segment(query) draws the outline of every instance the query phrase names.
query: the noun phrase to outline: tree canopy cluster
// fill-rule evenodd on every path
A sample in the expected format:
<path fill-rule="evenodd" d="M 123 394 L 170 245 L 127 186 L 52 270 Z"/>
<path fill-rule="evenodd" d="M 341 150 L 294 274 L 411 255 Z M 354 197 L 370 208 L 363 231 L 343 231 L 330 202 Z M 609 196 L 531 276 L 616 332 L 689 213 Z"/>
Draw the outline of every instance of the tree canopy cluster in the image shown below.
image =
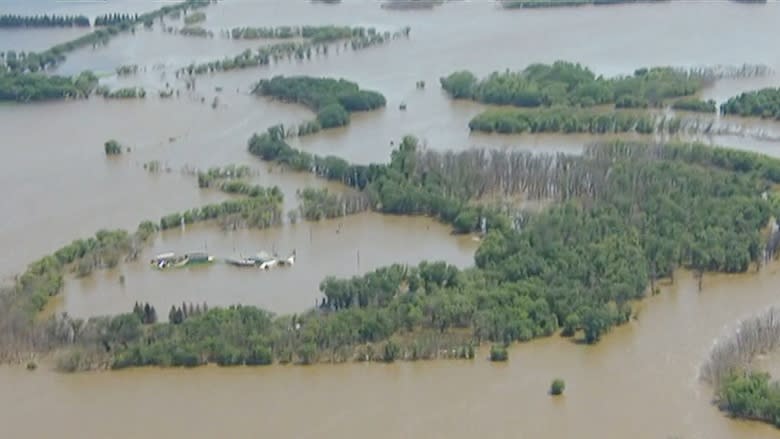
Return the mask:
<path fill-rule="evenodd" d="M 363 37 L 377 35 L 376 28 L 370 28 L 326 25 L 324 26 L 301 26 L 255 27 L 239 27 L 231 29 L 229 33 L 233 39 L 280 39 L 303 38 L 309 40 L 314 43 L 323 43 L 350 39 L 356 37 Z"/>
<path fill-rule="evenodd" d="M 218 220 L 224 223 L 228 223 L 234 227 L 242 226 L 264 228 L 280 224 L 282 220 L 282 208 L 283 194 L 278 187 L 265 188 L 258 186 L 252 186 L 240 181 L 227 181 L 221 186 L 226 192 L 247 195 L 248 198 L 229 200 L 216 204 L 207 205 L 182 212 L 167 215 L 160 220 L 159 227 L 164 230 L 186 224 L 190 224 L 201 221 Z"/>
<path fill-rule="evenodd" d="M 480 81 L 473 73 L 466 71 L 455 72 L 440 80 L 443 89 L 455 99 L 471 99 L 482 103 L 526 107 L 535 107 L 559 105 L 584 107 L 611 104 L 618 108 L 643 108 L 662 105 L 665 99 L 689 96 L 700 90 L 704 84 L 702 79 L 692 73 L 667 67 L 644 68 L 636 70 L 633 75 L 608 78 L 597 76 L 586 67 L 571 62 L 557 61 L 552 64 L 533 64 L 519 72 L 495 72 Z"/>
<path fill-rule="evenodd" d="M 771 380 L 769 374 L 760 372 L 749 371 L 734 373 L 722 381 L 717 393 L 718 404 L 721 409 L 739 418 L 763 421 L 780 427 L 780 383 Z"/>
<path fill-rule="evenodd" d="M 86 71 L 74 77 L 66 77 L 54 75 L 47 75 L 39 73 L 33 74 L 25 74 L 4 72 L 0 65 L 0 101 L 10 101 L 25 102 L 45 100 L 86 98 L 94 90 L 98 82 L 97 78 L 92 72 Z"/>
<path fill-rule="evenodd" d="M 95 17 L 94 24 L 96 26 L 111 26 L 126 22 L 136 22 L 139 18 L 139 14 L 115 13 L 110 14 L 105 14 Z"/>
<path fill-rule="evenodd" d="M 51 15 L 47 14 L 32 16 L 25 16 L 9 14 L 2 14 L 0 17 L 0 28 L 33 27 L 90 27 L 90 21 L 85 15 Z"/>
<path fill-rule="evenodd" d="M 287 102 L 299 103 L 317 112 L 317 121 L 323 129 L 347 125 L 349 121 L 349 113 L 359 111 L 367 111 L 385 106 L 386 102 L 384 96 L 377 92 L 361 90 L 357 84 L 344 79 L 318 78 L 302 76 L 292 77 L 276 76 L 268 80 L 261 80 L 256 84 L 254 91 L 257 95 L 271 97 Z"/>
<path fill-rule="evenodd" d="M 105 16 L 96 18 L 96 25 L 100 28 L 67 42 L 55 45 L 44 51 L 35 53 L 31 52 L 20 62 L 8 67 L 15 72 L 22 73 L 35 72 L 53 67 L 64 61 L 67 53 L 80 48 L 102 44 L 122 32 L 130 30 L 137 24 L 144 23 L 151 24 L 154 20 L 173 12 L 187 10 L 207 6 L 211 0 L 186 0 L 182 2 L 164 6 L 156 10 L 131 17 L 118 14 L 109 14 Z M 112 22 L 101 25 L 106 20 Z"/>
<path fill-rule="evenodd" d="M 501 0 L 502 7 L 509 9 L 528 8 L 542 8 L 565 7 L 592 5 L 608 5 L 634 3 L 650 3 L 666 1 L 669 0 Z"/>
<path fill-rule="evenodd" d="M 675 101 L 672 105 L 673 109 L 678 110 L 707 113 L 717 113 L 718 109 L 716 102 L 711 99 L 705 101 L 697 98 L 683 98 Z"/>
<path fill-rule="evenodd" d="M 722 114 L 729 115 L 734 115 L 746 117 L 752 117 L 771 118 L 780 120 L 780 88 L 765 88 L 757 91 L 746 92 L 731 98 L 721 105 L 720 109 Z"/>

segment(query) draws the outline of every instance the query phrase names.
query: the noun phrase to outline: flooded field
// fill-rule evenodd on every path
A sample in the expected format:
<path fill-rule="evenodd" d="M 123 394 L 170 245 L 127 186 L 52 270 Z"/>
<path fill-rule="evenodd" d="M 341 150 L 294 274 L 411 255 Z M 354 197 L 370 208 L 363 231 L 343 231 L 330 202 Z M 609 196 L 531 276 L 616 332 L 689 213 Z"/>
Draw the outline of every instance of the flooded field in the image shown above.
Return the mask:
<path fill-rule="evenodd" d="M 641 66 L 670 65 L 679 66 L 765 64 L 780 72 L 780 56 L 775 42 L 780 33 L 780 2 L 743 6 L 728 2 L 672 2 L 659 4 L 548 10 L 501 10 L 492 2 L 451 2 L 431 10 L 387 11 L 373 1 L 347 0 L 337 5 L 283 1 L 226 0 L 207 9 L 205 27 L 216 32 L 235 26 L 334 24 L 372 26 L 392 30 L 411 25 L 411 37 L 361 51 L 342 51 L 310 60 L 198 77 L 196 90 L 166 101 L 155 96 L 167 81 L 179 89 L 173 70 L 194 61 L 222 58 L 268 42 L 238 42 L 219 37 L 209 40 L 166 34 L 157 29 L 119 36 L 106 46 L 75 51 L 58 70 L 65 75 L 87 69 L 109 72 L 121 64 L 138 64 L 147 70 L 131 77 L 104 79 L 113 86 L 143 85 L 151 94 L 144 101 L 86 101 L 0 106 L 0 185 L 7 191 L 0 201 L 0 277 L 18 273 L 32 260 L 101 228 L 134 228 L 140 221 L 227 198 L 223 193 L 198 189 L 196 179 L 179 170 L 246 163 L 256 170 L 255 182 L 282 187 L 287 211 L 295 206 L 295 190 L 312 186 L 339 189 L 307 175 L 279 172 L 246 152 L 247 138 L 277 123 L 294 124 L 314 117 L 310 110 L 249 95 L 253 82 L 278 74 L 344 77 L 387 96 L 387 109 L 353 116 L 351 126 L 296 140 L 291 144 L 316 154 L 334 154 L 359 163 L 386 161 L 395 143 L 405 134 L 418 135 L 429 148 L 458 150 L 476 146 L 578 152 L 593 136 L 498 136 L 470 134 L 466 123 L 485 107 L 448 99 L 439 88 L 438 78 L 461 68 L 480 74 L 561 59 L 581 62 L 603 75 L 626 74 Z M 697 370 L 715 338 L 738 319 L 779 302 L 777 265 L 757 275 L 707 276 L 700 294 L 693 279 L 681 273 L 677 284 L 642 304 L 638 320 L 609 334 L 598 346 L 581 346 L 556 337 L 516 346 L 506 366 L 487 363 L 484 351 L 474 362 L 438 361 L 429 363 L 180 370 L 148 370 L 71 375 L 0 368 L 0 403 L 9 437 L 137 437 L 142 434 L 197 437 L 266 435 L 272 437 L 521 437 L 534 438 L 603 437 L 735 439 L 780 437 L 776 428 L 730 420 L 710 404 L 711 390 L 697 381 Z M 351 276 L 386 264 L 444 260 L 462 267 L 470 264 L 477 242 L 449 235 L 449 229 L 428 219 L 363 214 L 344 219 L 258 231 L 224 232 L 215 227 L 196 226 L 165 232 L 133 263 L 83 279 L 70 279 L 53 309 L 81 316 L 128 311 L 135 301 L 150 301 L 162 316 L 173 303 L 206 301 L 209 305 L 254 304 L 282 313 L 301 311 L 315 304 L 319 283 L 326 275 Z M 152 254 L 168 251 L 183 252 L 206 249 L 217 257 L 276 250 L 282 256 L 296 249 L 299 259 L 293 268 L 260 272 L 221 265 L 158 273 L 147 265 Z M 0 13 L 100 14 L 110 12 L 143 12 L 159 5 L 142 1 L 71 3 L 35 0 L 3 2 Z M 77 35 L 81 29 L 0 31 L 0 50 L 39 50 Z M 702 95 L 720 101 L 742 91 L 780 84 L 780 76 L 720 81 Z M 778 143 L 733 134 L 701 139 L 779 156 Z M 113 137 L 133 150 L 116 159 L 106 159 L 102 144 Z M 551 379 L 559 376 L 567 381 L 566 397 L 551 400 L 545 393 Z M 780 123 L 734 120 L 755 129 L 780 130 Z M 172 171 L 151 175 L 141 165 L 155 159 Z M 414 86 L 422 79 L 428 84 L 423 91 Z M 772 358 L 760 363 L 772 369 Z M 218 96 L 218 108 L 208 105 Z"/>
<path fill-rule="evenodd" d="M 295 313 L 314 306 L 320 298 L 319 283 L 328 275 L 348 277 L 395 263 L 415 265 L 424 260 L 445 260 L 460 267 L 473 264 L 473 254 L 478 244 L 469 236 L 451 237 L 449 227 L 421 217 L 396 217 L 367 213 L 350 217 L 262 230 L 215 231 L 215 226 L 198 225 L 164 232 L 139 258 L 137 263 L 127 264 L 114 271 L 97 273 L 89 278 L 68 280 L 59 308 L 78 317 L 126 312 L 138 301 L 153 304 L 165 317 L 171 305 L 179 305 L 183 302 L 207 303 L 211 306 L 226 306 L 239 303 L 259 306 L 280 313 Z M 159 271 L 148 264 L 154 255 L 170 251 L 181 254 L 191 251 L 206 251 L 217 259 L 214 264 L 176 270 Z M 297 254 L 295 266 L 266 271 L 256 268 L 240 268 L 224 264 L 220 259 L 252 256 L 261 251 L 276 253 L 285 258 L 295 250 Z M 119 274 L 126 276 L 125 285 L 119 283 Z"/>
<path fill-rule="evenodd" d="M 698 292 L 695 278 L 680 274 L 675 285 L 643 304 L 638 320 L 614 331 L 596 346 L 582 346 L 557 336 L 513 347 L 508 364 L 489 363 L 484 349 L 474 361 L 440 361 L 386 365 L 358 364 L 248 368 L 148 369 L 117 372 L 64 375 L 41 370 L 31 373 L 18 368 L 0 370 L 1 406 L 5 415 L 5 432 L 16 437 L 82 437 L 107 436 L 129 439 L 152 429 L 156 434 L 208 437 L 228 433 L 238 436 L 261 434 L 276 437 L 415 437 L 468 438 L 479 435 L 560 439 L 572 437 L 609 437 L 719 439 L 768 439 L 780 436 L 776 429 L 762 424 L 731 421 L 710 404 L 711 389 L 697 381 L 697 372 L 715 337 L 737 320 L 777 301 L 778 266 L 773 266 L 759 274 L 706 277 L 703 292 Z M 568 387 L 562 399 L 550 398 L 546 393 L 551 378 L 563 377 Z M 40 409 L 51 413 L 46 423 L 37 422 Z M 89 418 L 74 429 L 68 427 L 87 413 Z"/>

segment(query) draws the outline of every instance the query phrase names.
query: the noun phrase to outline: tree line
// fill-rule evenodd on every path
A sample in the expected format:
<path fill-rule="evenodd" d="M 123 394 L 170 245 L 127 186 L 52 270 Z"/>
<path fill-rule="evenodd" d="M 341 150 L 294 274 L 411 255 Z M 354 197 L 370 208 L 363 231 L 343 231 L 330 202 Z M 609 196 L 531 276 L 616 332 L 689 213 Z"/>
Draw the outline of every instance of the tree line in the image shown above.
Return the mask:
<path fill-rule="evenodd" d="M 39 73 L 33 74 L 22 74 L 5 71 L 0 65 L 0 101 L 8 101 L 25 102 L 46 100 L 87 98 L 96 87 L 98 79 L 92 72 L 86 71 L 74 77 L 67 77 L 55 75 L 47 75 Z"/>
<path fill-rule="evenodd" d="M 780 88 L 765 88 L 760 90 L 747 92 L 741 94 L 730 98 L 720 106 L 721 113 L 725 115 L 734 115 L 746 117 L 752 117 L 771 118 L 776 120 L 780 120 Z"/>
<path fill-rule="evenodd" d="M 216 220 L 226 227 L 236 228 L 241 227 L 252 227 L 265 228 L 282 223 L 282 209 L 283 195 L 278 187 L 265 188 L 258 186 L 251 186 L 239 181 L 228 181 L 221 187 L 228 192 L 250 195 L 248 198 L 229 200 L 216 204 L 211 204 L 181 212 L 167 215 L 160 219 L 159 227 L 163 230 L 203 221 Z"/>
<path fill-rule="evenodd" d="M 110 14 L 105 14 L 95 17 L 94 24 L 96 26 L 112 26 L 127 22 L 137 22 L 139 19 L 139 14 L 115 13 Z"/>
<path fill-rule="evenodd" d="M 0 28 L 37 27 L 90 27 L 90 19 L 83 15 L 51 15 L 47 14 L 32 16 L 26 16 L 10 14 L 0 14 Z"/>
<path fill-rule="evenodd" d="M 276 317 L 255 307 L 214 308 L 176 324 L 162 323 L 143 325 L 143 319 L 131 314 L 95 320 L 91 325 L 101 325 L 100 337 L 71 338 L 77 358 L 65 364 L 84 366 L 83 349 L 88 349 L 109 366 L 231 364 L 365 360 L 384 361 L 442 357 L 469 358 L 469 348 L 485 340 L 502 344 L 559 333 L 595 343 L 613 327 L 630 319 L 632 302 L 653 291 L 656 279 L 671 277 L 678 266 L 693 269 L 700 276 L 709 271 L 741 272 L 762 262 L 766 240 L 761 231 L 777 211 L 771 197 L 760 196 L 773 185 L 780 162 L 767 156 L 690 144 L 647 144 L 616 142 L 589 145 L 581 156 L 478 150 L 443 153 L 424 149 L 414 137 L 405 137 L 386 164 L 354 165 L 334 157 L 317 157 L 292 149 L 285 142 L 281 126 L 250 139 L 249 151 L 285 166 L 298 167 L 350 185 L 363 193 L 377 210 L 400 214 L 428 214 L 467 232 L 481 228 L 487 233 L 475 256 L 476 267 L 461 270 L 442 262 L 426 262 L 414 267 L 395 265 L 349 279 L 327 278 L 320 285 L 323 301 L 302 315 Z M 21 291 L 43 291 L 44 305 L 49 291 L 60 291 L 63 271 L 56 255 L 32 265 L 20 283 Z M 482 204 L 490 196 L 512 194 L 558 200 L 557 206 L 517 218 Z M 63 261 L 78 261 L 82 245 L 75 245 L 60 255 Z M 103 265 L 111 253 L 88 252 Z M 144 230 L 151 234 L 158 226 L 148 222 Z"/>
<path fill-rule="evenodd" d="M 197 64 L 192 64 L 177 71 L 177 75 L 197 75 L 216 72 L 270 65 L 286 59 L 290 61 L 294 59 L 299 61 L 310 60 L 315 56 L 328 56 L 330 52 L 350 49 L 356 51 L 383 44 L 403 36 L 408 37 L 411 28 L 406 27 L 402 31 L 378 33 L 366 33 L 353 36 L 348 40 L 340 41 L 330 45 L 327 41 L 314 42 L 313 38 L 302 42 L 287 41 L 261 47 L 254 51 L 248 49 L 239 54 L 221 59 Z M 323 35 L 322 38 L 330 38 Z"/>
<path fill-rule="evenodd" d="M 54 67 L 65 60 L 66 54 L 80 48 L 90 46 L 95 47 L 100 44 L 104 44 L 110 39 L 122 32 L 133 30 L 135 25 L 140 24 L 151 26 L 153 21 L 173 12 L 193 9 L 207 6 L 212 0 L 186 0 L 182 2 L 164 6 L 156 10 L 138 15 L 126 20 L 120 18 L 124 17 L 118 14 L 110 14 L 101 18 L 100 23 L 105 19 L 112 22 L 105 25 L 97 24 L 100 28 L 69 41 L 55 45 L 41 52 L 30 52 L 23 61 L 14 65 L 10 70 L 20 73 L 36 72 Z M 115 15 L 120 20 L 113 22 Z"/>
<path fill-rule="evenodd" d="M 552 64 L 533 64 L 519 72 L 495 72 L 480 81 L 472 72 L 458 71 L 440 79 L 442 87 L 451 97 L 458 99 L 471 99 L 482 103 L 523 107 L 538 107 L 555 105 L 585 107 L 610 104 L 618 108 L 645 108 L 649 106 L 661 106 L 666 99 L 689 96 L 701 90 L 706 81 L 694 73 L 668 67 L 640 68 L 633 75 L 608 78 L 597 76 L 589 69 L 579 64 L 563 61 L 557 61 Z"/>
<path fill-rule="evenodd" d="M 642 3 L 652 3 L 668 1 L 670 0 L 501 0 L 502 7 L 509 9 L 532 8 L 574 7 L 588 5 L 610 5 L 619 4 Z"/>

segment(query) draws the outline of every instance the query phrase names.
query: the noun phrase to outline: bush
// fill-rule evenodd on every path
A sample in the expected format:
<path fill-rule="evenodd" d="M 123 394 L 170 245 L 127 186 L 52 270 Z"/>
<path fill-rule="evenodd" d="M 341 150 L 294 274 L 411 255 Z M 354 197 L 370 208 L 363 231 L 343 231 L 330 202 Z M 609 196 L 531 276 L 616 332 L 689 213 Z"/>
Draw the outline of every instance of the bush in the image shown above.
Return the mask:
<path fill-rule="evenodd" d="M 348 124 L 350 120 L 349 114 L 343 106 L 339 104 L 330 104 L 320 110 L 317 115 L 317 119 L 322 128 L 326 129 L 335 127 L 344 126 Z"/>
<path fill-rule="evenodd" d="M 565 389 L 565 384 L 564 380 L 557 378 L 552 381 L 550 388 L 550 394 L 553 395 L 562 395 Z"/>
<path fill-rule="evenodd" d="M 503 362 L 508 361 L 508 353 L 507 348 L 503 345 L 492 345 L 490 352 L 490 361 L 497 362 Z"/>

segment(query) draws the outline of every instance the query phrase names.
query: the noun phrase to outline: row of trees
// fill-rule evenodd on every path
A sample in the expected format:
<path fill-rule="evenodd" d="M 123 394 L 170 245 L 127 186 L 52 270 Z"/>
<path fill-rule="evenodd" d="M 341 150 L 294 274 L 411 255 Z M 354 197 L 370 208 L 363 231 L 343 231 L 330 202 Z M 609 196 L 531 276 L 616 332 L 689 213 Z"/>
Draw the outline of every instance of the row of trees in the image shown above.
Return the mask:
<path fill-rule="evenodd" d="M 25 16 L 9 14 L 2 14 L 0 17 L 0 28 L 35 27 L 90 27 L 90 21 L 86 16 L 80 15 L 75 16 L 65 15 L 48 15 L 48 14 L 32 16 Z"/>
<path fill-rule="evenodd" d="M 276 76 L 268 80 L 261 80 L 255 85 L 253 92 L 258 95 L 270 97 L 284 101 L 302 104 L 316 112 L 318 126 L 324 129 L 347 125 L 349 121 L 349 113 L 359 111 L 368 111 L 385 106 L 386 102 L 384 96 L 377 92 L 361 90 L 357 84 L 344 79 L 318 78 L 304 76 L 292 77 Z"/>
<path fill-rule="evenodd" d="M 612 104 L 619 108 L 637 108 L 662 105 L 665 99 L 692 95 L 703 87 L 704 79 L 691 73 L 668 67 L 645 68 L 636 70 L 633 75 L 611 78 L 597 77 L 591 70 L 578 64 L 558 60 L 551 65 L 533 64 L 520 72 L 495 72 L 480 81 L 473 73 L 466 71 L 455 72 L 440 80 L 443 89 L 454 98 L 469 99 L 490 104 L 530 107 L 561 105 L 587 107 L 597 105 Z"/>
<path fill-rule="evenodd" d="M 670 0 L 501 0 L 501 5 L 505 8 L 509 9 L 528 8 L 541 8 L 564 7 L 568 7 L 590 5 L 607 5 L 633 3 L 650 3 L 668 1 Z"/>
<path fill-rule="evenodd" d="M 46 50 L 36 53 L 28 53 L 24 60 L 9 67 L 14 72 L 22 73 L 35 72 L 53 67 L 64 61 L 67 53 L 80 48 L 90 46 L 95 47 L 100 44 L 104 44 L 110 39 L 122 32 L 134 29 L 135 25 L 142 23 L 146 26 L 150 26 L 154 20 L 176 11 L 184 11 L 207 6 L 211 0 L 184 0 L 183 2 L 171 5 L 167 5 L 150 12 L 130 17 L 124 17 L 118 14 L 111 14 L 96 19 L 96 25 L 100 28 L 69 41 L 55 45 Z M 111 22 L 103 24 L 106 20 Z M 113 22 L 116 15 L 117 21 Z"/>
<path fill-rule="evenodd" d="M 377 30 L 372 28 L 327 25 L 325 26 L 302 26 L 298 27 L 292 26 L 264 27 L 257 28 L 247 27 L 242 27 L 234 28 L 229 31 L 229 35 L 234 39 L 280 39 L 303 38 L 309 40 L 314 43 L 324 43 L 342 40 L 346 40 L 357 37 L 359 38 L 377 35 Z"/>
<path fill-rule="evenodd" d="M 762 260 L 764 241 L 760 233 L 773 212 L 771 204 L 758 195 L 775 179 L 776 161 L 760 155 L 708 148 L 702 145 L 648 145 L 616 143 L 590 145 L 582 157 L 535 155 L 494 151 L 471 151 L 455 154 L 420 150 L 414 138 L 407 138 L 392 155 L 390 164 L 361 167 L 295 152 L 280 139 L 269 133 L 250 140 L 250 150 L 262 157 L 351 184 L 364 190 L 373 205 L 388 213 L 435 215 L 463 232 L 476 229 L 485 217 L 489 234 L 476 254 L 477 265 L 493 284 L 479 286 L 480 292 L 521 282 L 532 297 L 545 299 L 558 324 L 569 334 L 583 328 L 586 340 L 595 342 L 608 328 L 627 319 L 629 301 L 643 296 L 646 286 L 661 277 L 671 276 L 676 267 L 689 267 L 701 275 L 706 271 L 742 272 Z M 503 195 L 519 194 L 571 201 L 526 220 L 522 232 L 516 231 L 517 218 L 507 218 L 474 202 L 497 191 Z"/>
<path fill-rule="evenodd" d="M 746 117 L 754 117 L 771 118 L 780 120 L 780 88 L 766 88 L 756 91 L 746 92 L 734 97 L 730 98 L 720 106 L 721 113 L 728 115 L 736 115 Z"/>
<path fill-rule="evenodd" d="M 178 75 L 184 74 L 193 75 L 270 65 L 272 62 L 277 63 L 285 59 L 289 61 L 294 59 L 300 61 L 309 60 L 314 56 L 327 56 L 334 48 L 338 52 L 343 49 L 361 50 L 382 44 L 409 34 L 409 27 L 401 31 L 393 33 L 389 32 L 369 34 L 368 32 L 361 36 L 354 36 L 340 44 L 331 45 L 326 41 L 315 42 L 313 38 L 302 42 L 283 42 L 261 47 L 255 51 L 248 49 L 241 53 L 232 57 L 196 64 L 192 64 L 178 71 Z"/>
<path fill-rule="evenodd" d="M 182 224 L 189 224 L 202 221 L 215 220 L 222 222 L 224 226 L 236 227 L 253 227 L 264 228 L 280 224 L 282 220 L 282 209 L 283 195 L 278 187 L 264 188 L 257 186 L 247 186 L 242 182 L 227 181 L 225 187 L 234 187 L 234 183 L 238 183 L 243 188 L 248 187 L 247 191 L 236 189 L 236 193 L 249 194 L 249 198 L 234 200 L 228 200 L 221 203 L 208 205 L 178 213 L 167 215 L 160 220 L 160 228 L 163 230 L 180 226 Z"/>
<path fill-rule="evenodd" d="M 469 123 L 469 130 L 491 133 L 510 134 L 533 133 L 584 133 L 599 134 L 636 132 L 642 134 L 650 134 L 655 132 L 661 121 L 666 121 L 665 116 L 656 116 L 646 113 L 626 111 L 602 111 L 590 109 L 581 109 L 573 107 L 554 107 L 541 109 L 518 109 L 512 108 L 490 109 L 475 116 Z M 674 134 L 681 126 L 678 119 L 671 119 L 668 123 L 659 128 Z"/>
<path fill-rule="evenodd" d="M 327 278 L 319 285 L 324 297 L 322 304 L 302 315 L 277 317 L 253 307 L 215 308 L 173 324 L 142 325 L 143 318 L 130 314 L 84 324 L 99 325 L 105 333 L 98 338 L 69 336 L 68 340 L 103 351 L 115 367 L 144 365 L 255 364 L 326 361 L 415 359 L 442 356 L 469 358 L 469 345 L 486 340 L 503 343 L 550 335 L 560 330 L 564 335 L 581 334 L 587 342 L 596 342 L 615 325 L 629 320 L 632 301 L 642 297 L 656 279 L 672 275 L 676 267 L 689 267 L 701 275 L 706 271 L 743 272 L 763 257 L 764 240 L 760 232 L 778 208 L 771 197 L 759 196 L 777 179 L 780 162 L 762 155 L 691 145 L 593 144 L 580 156 L 528 154 L 477 150 L 446 154 L 423 149 L 413 137 L 405 138 L 385 165 L 355 166 L 336 158 L 319 158 L 294 150 L 285 143 L 282 126 L 250 140 L 250 152 L 291 167 L 298 166 L 358 188 L 374 207 L 385 212 L 432 215 L 468 231 L 486 223 L 487 234 L 475 256 L 476 267 L 462 271 L 445 263 L 424 263 L 414 267 L 395 265 L 349 279 Z M 63 266 L 93 255 L 105 265 L 112 253 L 100 252 L 83 243 L 75 244 L 34 264 L 20 279 L 17 291 L 34 312 L 61 288 Z M 524 213 L 523 221 L 482 204 L 491 194 L 514 194 L 560 200 L 561 204 L 538 213 Z M 160 226 L 220 214 L 225 203 L 162 219 Z M 273 190 L 263 196 L 233 202 L 241 214 L 243 203 L 274 198 Z M 102 236 L 99 248 L 114 247 L 117 241 Z M 150 222 L 143 227 L 143 236 L 150 236 L 157 227 Z M 43 293 L 40 303 L 30 298 Z"/>
<path fill-rule="evenodd" d="M 716 102 L 711 99 L 705 101 L 697 98 L 683 98 L 676 101 L 672 105 L 672 109 L 678 110 L 708 113 L 717 113 L 718 109 Z"/>
<path fill-rule="evenodd" d="M 300 213 L 303 218 L 307 220 L 316 221 L 323 219 L 341 217 L 354 214 L 369 209 L 369 202 L 365 194 L 359 193 L 335 193 L 331 192 L 326 188 L 320 189 L 306 188 L 297 192 L 297 195 L 300 202 Z"/>
<path fill-rule="evenodd" d="M 213 167 L 206 170 L 207 171 L 197 171 L 198 185 L 201 188 L 206 188 L 211 187 L 217 183 L 221 183 L 225 180 L 236 179 L 240 179 L 248 177 L 253 173 L 250 167 L 245 165 L 228 165 L 223 167 Z"/>
<path fill-rule="evenodd" d="M 97 16 L 94 21 L 94 26 L 112 26 L 120 24 L 126 22 L 136 22 L 139 18 L 139 14 L 115 13 L 110 14 L 105 14 Z"/>
<path fill-rule="evenodd" d="M 76 77 L 66 77 L 54 75 L 9 73 L 4 71 L 0 65 L 0 101 L 8 101 L 25 102 L 45 100 L 87 98 L 95 88 L 98 81 L 96 76 L 87 70 Z"/>

